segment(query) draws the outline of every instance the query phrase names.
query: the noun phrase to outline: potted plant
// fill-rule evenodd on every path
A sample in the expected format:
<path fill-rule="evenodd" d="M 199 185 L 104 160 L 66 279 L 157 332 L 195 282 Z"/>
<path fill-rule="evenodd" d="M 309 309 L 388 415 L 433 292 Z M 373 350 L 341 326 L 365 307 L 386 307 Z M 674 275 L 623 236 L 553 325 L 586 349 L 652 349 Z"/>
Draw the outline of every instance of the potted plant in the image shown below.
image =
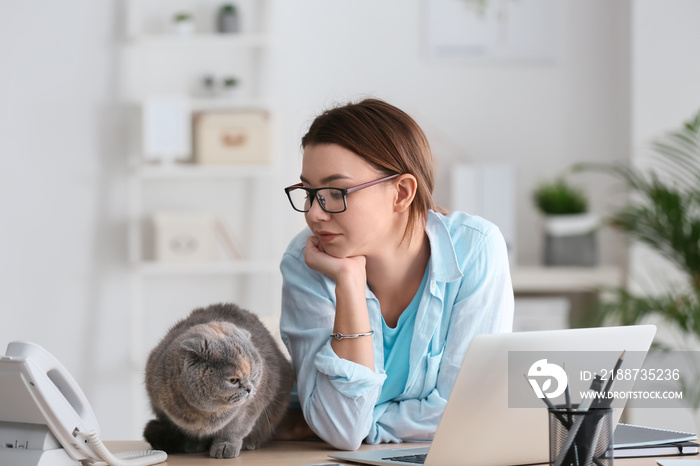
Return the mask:
<path fill-rule="evenodd" d="M 236 95 L 239 84 L 239 79 L 232 76 L 227 77 L 223 78 L 221 92 L 223 97 L 233 97 Z"/>
<path fill-rule="evenodd" d="M 598 218 L 588 212 L 588 202 L 587 197 L 581 189 L 573 186 L 562 176 L 553 181 L 541 183 L 534 192 L 533 199 L 535 204 L 544 216 L 544 230 L 545 234 L 544 249 L 544 264 L 552 266 L 594 266 L 597 261 L 597 249 L 595 233 L 598 226 Z"/>
<path fill-rule="evenodd" d="M 639 323 L 650 316 L 660 317 L 688 340 L 697 342 L 700 338 L 700 111 L 678 130 L 669 133 L 653 142 L 654 156 L 648 168 L 641 169 L 621 164 L 606 165 L 596 164 L 580 164 L 574 169 L 599 170 L 612 174 L 626 184 L 630 193 L 627 204 L 610 214 L 609 223 L 628 236 L 633 243 L 643 244 L 670 263 L 678 272 L 678 281 L 654 280 L 655 289 L 645 286 L 642 291 L 631 291 L 625 287 L 610 289 L 611 293 L 602 303 L 591 324 L 613 323 L 626 325 Z M 697 381 L 690 383 L 685 379 L 684 397 L 696 411 L 700 408 L 700 390 Z"/>
<path fill-rule="evenodd" d="M 239 21 L 237 7 L 233 4 L 229 3 L 221 6 L 217 16 L 217 30 L 221 33 L 237 33 L 239 30 Z"/>
<path fill-rule="evenodd" d="M 215 96 L 215 86 L 216 84 L 214 76 L 210 75 L 205 75 L 202 79 L 202 86 L 204 93 L 204 95 L 210 97 Z"/>
<path fill-rule="evenodd" d="M 172 23 L 173 30 L 176 34 L 181 35 L 187 35 L 191 34 L 194 30 L 194 24 L 193 20 L 192 15 L 186 12 L 178 12 L 173 16 Z"/>

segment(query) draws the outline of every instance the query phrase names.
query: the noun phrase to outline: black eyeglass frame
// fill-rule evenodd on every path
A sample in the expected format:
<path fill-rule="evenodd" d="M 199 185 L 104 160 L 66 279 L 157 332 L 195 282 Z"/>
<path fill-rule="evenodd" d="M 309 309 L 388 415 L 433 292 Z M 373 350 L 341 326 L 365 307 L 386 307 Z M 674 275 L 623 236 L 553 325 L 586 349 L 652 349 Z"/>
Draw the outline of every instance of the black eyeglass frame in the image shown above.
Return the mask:
<path fill-rule="evenodd" d="M 314 199 L 319 199 L 319 204 L 323 211 L 332 214 L 341 213 L 347 210 L 347 195 L 354 192 L 364 189 L 400 176 L 400 174 L 395 174 L 372 181 L 348 188 L 325 187 L 315 188 L 310 188 L 304 187 L 302 183 L 300 183 L 284 188 L 285 192 L 294 210 L 300 212 L 305 213 L 309 212 L 313 204 Z M 325 208 L 325 200 L 319 197 L 318 192 L 327 189 L 338 191 L 343 195 L 343 209 L 338 211 L 330 211 Z M 309 199 L 310 199 L 308 209 L 304 210 L 299 209 L 295 206 L 291 196 L 291 192 L 298 189 L 306 191 Z"/>

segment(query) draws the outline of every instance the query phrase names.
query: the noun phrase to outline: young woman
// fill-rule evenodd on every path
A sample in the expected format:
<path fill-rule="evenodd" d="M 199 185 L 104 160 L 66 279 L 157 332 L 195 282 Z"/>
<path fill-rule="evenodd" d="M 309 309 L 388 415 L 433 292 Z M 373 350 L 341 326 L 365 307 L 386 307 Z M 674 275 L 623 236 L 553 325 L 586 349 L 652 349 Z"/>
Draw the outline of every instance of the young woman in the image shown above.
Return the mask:
<path fill-rule="evenodd" d="M 303 154 L 301 182 L 285 189 L 293 208 L 304 213 L 308 227 L 292 240 L 281 262 L 283 285 L 281 331 L 296 370 L 298 398 L 307 424 L 321 438 L 338 449 L 355 450 L 364 441 L 372 443 L 430 440 L 434 435 L 470 340 L 477 334 L 510 331 L 512 326 L 513 295 L 505 242 L 498 228 L 485 220 L 459 211 L 448 215 L 438 213 L 432 199 L 434 179 L 432 154 L 422 130 L 406 113 L 382 101 L 370 99 L 329 110 L 317 117 L 302 140 Z"/>

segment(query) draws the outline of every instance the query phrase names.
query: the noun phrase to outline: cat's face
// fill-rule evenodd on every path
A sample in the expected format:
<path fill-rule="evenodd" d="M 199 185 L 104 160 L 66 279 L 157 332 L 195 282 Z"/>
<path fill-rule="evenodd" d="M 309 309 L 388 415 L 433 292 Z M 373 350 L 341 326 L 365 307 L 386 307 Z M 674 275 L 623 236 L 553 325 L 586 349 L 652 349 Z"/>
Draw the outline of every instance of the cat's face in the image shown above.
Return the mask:
<path fill-rule="evenodd" d="M 182 366 L 180 381 L 182 393 L 191 405 L 203 411 L 214 411 L 224 408 L 240 405 L 253 398 L 263 370 L 260 356 L 250 339 L 250 333 L 224 321 L 195 326 L 187 332 L 187 337 L 182 344 Z"/>

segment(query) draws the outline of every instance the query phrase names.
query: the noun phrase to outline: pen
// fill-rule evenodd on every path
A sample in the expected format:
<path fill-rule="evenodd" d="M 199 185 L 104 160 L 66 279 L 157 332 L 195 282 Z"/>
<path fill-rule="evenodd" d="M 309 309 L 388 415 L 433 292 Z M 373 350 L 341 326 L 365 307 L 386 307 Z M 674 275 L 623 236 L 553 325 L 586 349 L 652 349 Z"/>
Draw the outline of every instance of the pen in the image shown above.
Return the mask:
<path fill-rule="evenodd" d="M 599 462 L 594 457 L 595 449 L 597 445 L 601 430 L 602 429 L 603 419 L 599 419 L 596 423 L 594 433 L 584 464 L 591 464 L 591 461 L 595 460 L 597 464 Z"/>
<path fill-rule="evenodd" d="M 556 408 L 550 400 L 545 396 L 542 398 L 548 409 L 553 410 L 553 413 L 562 424 L 564 426 L 568 429 L 570 426 L 570 419 L 568 422 L 562 415 L 562 414 L 556 411 Z M 530 386 L 530 382 L 526 374 L 523 375 Z"/>
<path fill-rule="evenodd" d="M 605 387 L 604 392 L 609 392 L 612 385 L 614 381 L 615 375 L 621 366 L 622 363 L 626 352 L 626 350 L 624 350 L 621 354 L 617 361 L 611 374 L 611 376 L 607 383 Z"/>
<path fill-rule="evenodd" d="M 585 418 L 585 414 L 588 410 L 596 397 L 595 393 L 600 393 L 603 386 L 603 382 L 600 375 L 596 375 L 588 391 L 589 395 L 580 402 L 577 412 L 581 413 L 573 424 L 565 440 L 564 444 L 553 466 L 561 466 L 569 451 Z"/>
<path fill-rule="evenodd" d="M 626 351 L 625 349 L 621 354 L 616 363 L 605 387 L 603 393 L 606 395 L 604 400 L 597 400 L 596 407 L 601 406 L 605 408 L 609 408 L 613 401 L 608 395 L 613 384 L 615 379 L 615 375 L 620 368 L 622 364 Z"/>
<path fill-rule="evenodd" d="M 567 374 L 567 384 L 565 388 L 565 400 L 567 411 L 567 422 L 568 423 L 564 424 L 565 428 L 570 428 L 572 421 L 572 408 L 570 388 L 569 380 Z M 578 446 L 574 443 L 574 450 L 573 454 L 576 461 L 576 466 L 578 466 Z M 566 373 L 566 367 L 563 363 L 563 368 Z"/>
<path fill-rule="evenodd" d="M 571 417 L 573 414 L 573 407 L 571 404 L 571 391 L 569 383 L 569 376 L 567 372 L 566 381 L 566 387 L 564 390 L 564 399 L 566 402 L 566 424 L 563 425 L 568 429 L 571 427 Z M 574 444 L 574 459 L 576 463 L 576 466 L 579 466 L 578 457 L 578 445 Z M 562 368 L 566 373 L 566 364 L 562 364 Z"/>
<path fill-rule="evenodd" d="M 571 398 L 570 389 L 568 381 L 568 375 L 567 378 L 567 384 L 565 390 L 565 399 L 567 410 L 570 413 L 572 409 Z M 566 373 L 566 367 L 567 366 L 563 365 L 563 368 Z"/>
<path fill-rule="evenodd" d="M 601 400 L 597 398 L 594 407 L 599 408 L 610 408 L 613 401 L 612 397 L 609 397 L 610 390 L 613 385 L 616 375 L 622 364 L 626 351 L 627 350 L 623 350 L 614 367 L 603 391 L 605 395 L 605 399 Z M 593 455 L 592 448 L 594 448 L 597 443 L 600 433 L 602 427 L 600 422 L 596 425 L 592 443 L 592 447 L 586 458 L 586 462 L 590 462 Z M 597 462 L 594 457 L 593 460 Z"/>

